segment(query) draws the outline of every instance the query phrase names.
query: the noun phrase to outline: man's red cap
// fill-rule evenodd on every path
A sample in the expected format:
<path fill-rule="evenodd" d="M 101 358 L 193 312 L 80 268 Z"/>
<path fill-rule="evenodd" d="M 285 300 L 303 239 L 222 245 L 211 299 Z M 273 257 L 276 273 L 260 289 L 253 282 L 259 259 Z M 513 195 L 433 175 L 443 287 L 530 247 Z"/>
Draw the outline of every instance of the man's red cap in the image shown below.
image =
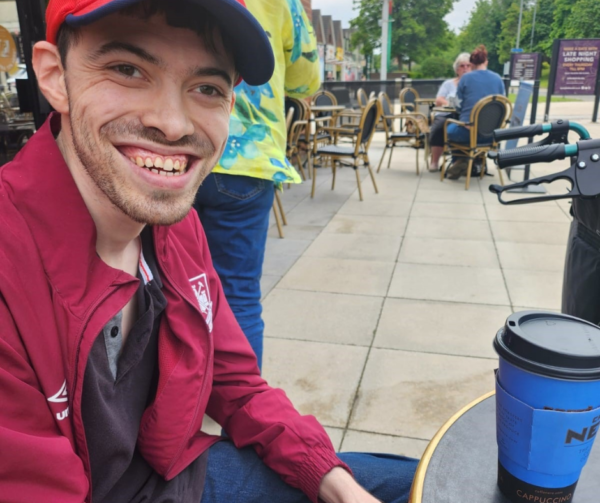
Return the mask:
<path fill-rule="evenodd" d="M 268 37 L 258 22 L 247 9 L 243 0 L 170 0 L 170 2 L 189 2 L 200 6 L 212 14 L 220 25 L 223 38 L 227 38 L 233 47 L 236 69 L 244 80 L 251 85 L 260 85 L 265 83 L 271 78 L 274 68 L 274 57 Z M 50 0 L 46 12 L 47 33 L 46 37 L 49 42 L 56 44 L 58 32 L 63 23 L 73 27 L 81 27 L 92 23 L 119 10 L 141 2 L 143 0 Z"/>

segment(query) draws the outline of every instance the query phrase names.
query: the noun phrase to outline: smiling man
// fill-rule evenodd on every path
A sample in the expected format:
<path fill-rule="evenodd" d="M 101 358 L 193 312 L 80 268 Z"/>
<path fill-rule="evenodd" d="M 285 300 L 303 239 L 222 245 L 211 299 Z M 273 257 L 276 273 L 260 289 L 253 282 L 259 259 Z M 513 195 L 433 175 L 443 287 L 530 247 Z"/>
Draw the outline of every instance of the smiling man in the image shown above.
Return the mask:
<path fill-rule="evenodd" d="M 273 389 L 261 378 L 255 356 L 227 304 L 195 212 L 189 212 L 199 186 L 221 156 L 227 139 L 229 116 L 235 100 L 233 85 L 241 78 L 256 86 L 268 81 L 273 69 L 273 56 L 265 33 L 241 3 L 229 0 L 50 0 L 47 12 L 47 40 L 34 47 L 34 66 L 41 90 L 56 111 L 11 164 L 0 169 L 0 467 L 0 499 L 4 502 L 84 503 L 314 502 L 369 503 L 377 501 L 362 485 L 383 501 L 405 502 L 416 462 L 400 457 L 353 454 L 336 455 L 326 433 L 313 417 L 301 417 L 281 390 Z M 205 412 L 221 424 L 230 439 L 206 435 L 200 429 Z"/>

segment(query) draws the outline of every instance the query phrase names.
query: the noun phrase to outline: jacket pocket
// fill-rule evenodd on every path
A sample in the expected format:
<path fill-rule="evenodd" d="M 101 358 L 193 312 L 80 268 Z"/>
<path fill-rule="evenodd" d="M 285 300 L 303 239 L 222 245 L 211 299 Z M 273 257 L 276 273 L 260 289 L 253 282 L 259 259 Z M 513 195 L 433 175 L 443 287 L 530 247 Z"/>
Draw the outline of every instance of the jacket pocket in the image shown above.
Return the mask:
<path fill-rule="evenodd" d="M 246 200 L 254 197 L 266 189 L 266 185 L 265 180 L 246 176 L 232 175 L 214 173 L 215 181 L 219 193 L 223 194 L 238 200 Z"/>

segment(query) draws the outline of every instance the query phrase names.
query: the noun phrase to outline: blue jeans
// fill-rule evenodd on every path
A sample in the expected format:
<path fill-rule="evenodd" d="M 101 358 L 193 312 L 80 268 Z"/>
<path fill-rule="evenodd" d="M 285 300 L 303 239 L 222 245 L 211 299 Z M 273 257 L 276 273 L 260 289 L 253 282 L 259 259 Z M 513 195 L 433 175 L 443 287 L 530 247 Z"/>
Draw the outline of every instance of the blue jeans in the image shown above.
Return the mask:
<path fill-rule="evenodd" d="M 269 222 L 269 216 L 274 200 L 274 185 L 272 181 L 243 176 L 213 173 L 209 175 L 199 189 L 194 207 L 197 211 L 205 232 L 215 268 L 221 280 L 226 297 L 238 322 L 257 356 L 259 368 L 262 362 L 264 322 L 261 317 L 262 312 L 260 284 Z"/>
<path fill-rule="evenodd" d="M 230 441 L 222 440 L 210 448 L 204 491 L 201 503 L 219 503 L 224 502 L 247 503 L 310 503 L 308 497 L 298 490 L 288 485 L 273 471 L 264 464 L 252 448 L 237 449 Z M 384 503 L 406 503 L 418 461 L 414 459 L 391 455 L 362 453 L 338 453 L 339 458 L 351 468 L 358 483 L 374 496 Z"/>
<path fill-rule="evenodd" d="M 448 126 L 447 131 L 448 140 L 454 143 L 464 144 L 467 145 L 470 143 L 470 130 L 462 126 L 460 126 L 454 123 L 450 123 Z M 492 143 L 491 138 L 487 137 L 479 136 L 477 140 L 479 145 Z"/>

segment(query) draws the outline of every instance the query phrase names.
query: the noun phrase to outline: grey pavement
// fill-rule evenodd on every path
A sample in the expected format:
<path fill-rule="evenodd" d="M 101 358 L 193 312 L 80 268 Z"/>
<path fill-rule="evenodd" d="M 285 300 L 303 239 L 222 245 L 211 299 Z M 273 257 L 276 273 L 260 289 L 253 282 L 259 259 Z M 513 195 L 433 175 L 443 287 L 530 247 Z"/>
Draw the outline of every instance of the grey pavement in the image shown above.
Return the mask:
<path fill-rule="evenodd" d="M 364 201 L 358 199 L 354 172 L 349 168 L 340 169 L 335 190 L 331 190 L 330 169 L 317 169 L 317 197 L 310 199 L 310 182 L 287 188 L 282 196 L 288 219 L 284 240 L 279 238 L 273 225 L 269 232 L 262 285 L 265 324 L 264 375 L 272 385 L 284 388 L 301 413 L 315 415 L 325 426 L 336 448 L 342 451 L 380 451 L 420 457 L 432 436 L 456 411 L 493 388 L 497 359 L 492 347 L 493 336 L 512 312 L 529 309 L 559 310 L 565 249 L 570 219 L 568 202 L 550 202 L 528 206 L 502 207 L 487 186 L 498 181 L 497 176 L 473 180 L 469 191 L 465 191 L 464 180 L 440 182 L 439 174 L 426 172 L 416 175 L 414 150 L 397 149 L 390 170 L 384 168 L 375 176 L 381 193 L 375 194 L 370 180 L 362 168 Z M 376 167 L 383 148 L 383 137 L 378 132 L 370 149 Z M 563 169 L 563 164 L 535 166 L 533 176 Z M 587 120 L 581 122 L 592 131 L 592 136 L 600 137 L 600 128 Z"/>

